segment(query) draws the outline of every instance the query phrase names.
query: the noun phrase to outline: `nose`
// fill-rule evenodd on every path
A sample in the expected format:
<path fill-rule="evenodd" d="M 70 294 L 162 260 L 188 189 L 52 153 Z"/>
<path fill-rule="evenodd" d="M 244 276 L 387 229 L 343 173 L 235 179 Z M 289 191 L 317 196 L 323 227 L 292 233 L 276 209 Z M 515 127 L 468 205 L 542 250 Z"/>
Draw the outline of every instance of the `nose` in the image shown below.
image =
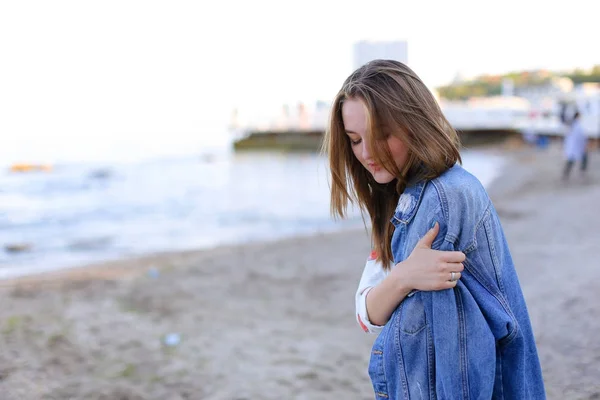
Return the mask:
<path fill-rule="evenodd" d="M 363 160 L 368 161 L 372 160 L 371 159 L 369 145 L 366 140 L 363 140 L 362 143 L 362 154 Z"/>

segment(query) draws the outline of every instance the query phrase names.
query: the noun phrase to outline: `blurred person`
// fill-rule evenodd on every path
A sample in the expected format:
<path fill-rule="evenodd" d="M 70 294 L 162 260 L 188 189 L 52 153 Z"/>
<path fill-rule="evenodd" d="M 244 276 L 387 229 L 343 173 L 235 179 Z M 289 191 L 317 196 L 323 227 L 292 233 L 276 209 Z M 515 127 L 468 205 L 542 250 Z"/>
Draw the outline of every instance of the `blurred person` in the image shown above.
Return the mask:
<path fill-rule="evenodd" d="M 588 160 L 587 147 L 587 138 L 580 121 L 580 114 L 577 110 L 574 115 L 570 125 L 569 130 L 564 140 L 564 153 L 566 160 L 563 172 L 563 180 L 567 180 L 569 177 L 574 164 L 580 161 L 580 170 L 582 174 L 586 173 Z"/>
<path fill-rule="evenodd" d="M 331 209 L 334 216 L 344 217 L 349 202 L 356 202 L 370 217 L 375 264 L 367 262 L 361 281 L 367 281 L 370 288 L 364 298 L 366 313 L 371 324 L 382 328 L 373 345 L 368 370 L 377 399 L 439 398 L 443 399 L 474 398 L 545 399 L 545 393 L 537 351 L 527 309 L 518 278 L 498 216 L 484 188 L 478 180 L 460 166 L 459 140 L 456 132 L 444 117 L 435 99 L 417 75 L 403 63 L 389 60 L 374 60 L 359 68 L 348 77 L 334 100 L 323 147 L 328 156 L 331 176 Z M 435 262 L 436 253 L 431 251 L 463 252 L 467 257 Z M 432 258 L 424 262 L 423 254 Z M 419 254 L 421 261 L 414 263 Z"/>

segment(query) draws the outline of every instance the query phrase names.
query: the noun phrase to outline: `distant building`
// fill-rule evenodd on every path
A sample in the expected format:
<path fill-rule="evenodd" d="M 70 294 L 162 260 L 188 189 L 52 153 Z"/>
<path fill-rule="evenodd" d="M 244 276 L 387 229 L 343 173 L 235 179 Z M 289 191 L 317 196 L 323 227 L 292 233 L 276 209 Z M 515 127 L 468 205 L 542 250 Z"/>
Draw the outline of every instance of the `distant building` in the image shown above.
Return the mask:
<path fill-rule="evenodd" d="M 551 77 L 541 84 L 536 84 L 514 87 L 514 93 L 515 95 L 526 99 L 531 102 L 532 106 L 539 107 L 551 101 L 553 101 L 558 97 L 573 90 L 574 85 L 571 79 L 564 77 Z"/>
<path fill-rule="evenodd" d="M 390 59 L 399 61 L 406 64 L 408 63 L 408 46 L 406 41 L 361 41 L 354 44 L 354 69 L 358 68 L 366 63 L 375 59 Z"/>

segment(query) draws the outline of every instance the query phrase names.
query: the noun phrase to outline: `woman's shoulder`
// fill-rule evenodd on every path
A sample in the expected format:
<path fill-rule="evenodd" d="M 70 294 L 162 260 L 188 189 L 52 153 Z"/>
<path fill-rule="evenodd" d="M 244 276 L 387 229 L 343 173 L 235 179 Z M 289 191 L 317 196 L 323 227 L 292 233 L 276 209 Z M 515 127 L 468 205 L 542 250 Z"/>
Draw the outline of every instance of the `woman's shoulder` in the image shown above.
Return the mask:
<path fill-rule="evenodd" d="M 472 239 L 475 231 L 485 216 L 492 210 L 491 201 L 485 189 L 479 180 L 460 165 L 456 165 L 440 176 L 430 181 L 423 196 L 423 200 L 425 209 L 436 210 L 435 218 L 445 224 L 444 228 L 446 232 L 445 239 L 456 243 L 457 248 L 464 248 Z"/>
<path fill-rule="evenodd" d="M 456 164 L 438 177 L 430 181 L 430 183 L 424 196 L 424 200 L 430 199 L 430 201 L 439 202 L 443 211 L 450 213 L 462 213 L 467 212 L 477 214 L 478 210 L 482 211 L 489 206 L 490 200 L 487 192 L 481 182 L 473 175 L 461 166 Z"/>
<path fill-rule="evenodd" d="M 440 185 L 454 188 L 461 187 L 482 186 L 479 180 L 473 175 L 458 163 L 431 181 L 436 185 Z"/>
<path fill-rule="evenodd" d="M 474 176 L 460 165 L 456 163 L 454 166 L 436 178 L 431 181 L 430 190 L 435 190 L 442 197 L 454 198 L 461 197 L 466 197 L 481 196 L 487 198 L 488 196 L 486 191 L 479 179 Z"/>
<path fill-rule="evenodd" d="M 394 215 L 396 220 L 400 222 L 410 222 L 418 209 L 427 214 L 440 213 L 448 220 L 450 214 L 469 212 L 477 213 L 478 209 L 488 208 L 489 200 L 487 193 L 480 181 L 461 166 L 457 164 L 441 175 L 429 181 L 421 181 L 406 188 L 404 192 L 399 198 Z"/>

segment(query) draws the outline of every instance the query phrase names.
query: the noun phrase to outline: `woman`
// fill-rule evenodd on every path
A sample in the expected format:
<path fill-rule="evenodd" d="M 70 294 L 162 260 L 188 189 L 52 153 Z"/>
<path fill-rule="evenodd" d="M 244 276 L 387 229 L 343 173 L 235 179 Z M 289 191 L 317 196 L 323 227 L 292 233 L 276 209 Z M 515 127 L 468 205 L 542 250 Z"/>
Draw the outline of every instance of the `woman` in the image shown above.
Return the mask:
<path fill-rule="evenodd" d="M 331 207 L 334 215 L 344 217 L 349 202 L 356 201 L 370 216 L 375 257 L 386 272 L 375 277 L 366 298 L 366 309 L 371 321 L 384 326 L 374 343 L 369 366 L 369 372 L 377 399 L 545 399 L 544 387 L 535 343 L 527 310 L 518 279 L 497 214 L 485 190 L 478 180 L 460 166 L 459 142 L 457 135 L 443 115 L 435 99 L 415 73 L 401 62 L 386 60 L 375 60 L 359 68 L 347 78 L 332 105 L 330 123 L 324 141 L 324 150 L 328 153 L 331 173 Z M 434 250 L 465 253 L 464 262 L 456 258 L 430 267 L 432 280 L 421 281 L 415 278 L 415 264 L 410 262 L 418 251 L 428 252 L 429 242 Z"/>
<path fill-rule="evenodd" d="M 564 152 L 566 160 L 565 166 L 563 172 L 563 180 L 568 180 L 573 165 L 577 162 L 581 162 L 580 169 L 582 174 L 586 172 L 588 159 L 587 150 L 587 138 L 580 121 L 580 114 L 577 110 L 573 117 L 569 131 L 564 140 Z"/>

